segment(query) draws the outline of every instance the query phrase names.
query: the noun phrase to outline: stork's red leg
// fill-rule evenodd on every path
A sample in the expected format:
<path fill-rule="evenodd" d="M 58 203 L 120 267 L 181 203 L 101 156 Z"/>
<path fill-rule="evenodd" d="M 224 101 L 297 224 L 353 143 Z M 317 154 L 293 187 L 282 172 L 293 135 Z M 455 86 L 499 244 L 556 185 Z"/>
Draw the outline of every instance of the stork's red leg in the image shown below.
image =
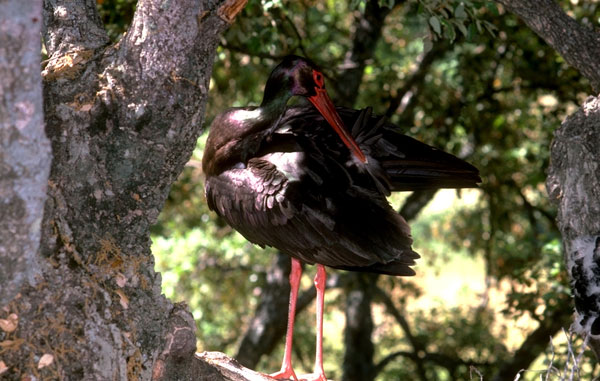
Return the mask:
<path fill-rule="evenodd" d="M 281 370 L 271 375 L 273 377 L 277 379 L 292 379 L 296 381 L 298 380 L 293 370 L 291 362 L 292 341 L 297 299 L 300 280 L 302 273 L 302 268 L 299 260 L 292 258 L 289 280 L 291 288 L 289 304 L 288 320 L 285 344 L 285 351 Z"/>
<path fill-rule="evenodd" d="M 314 370 L 314 376 L 316 376 L 310 380 L 321 381 L 327 381 L 323 367 L 323 353 L 322 349 L 323 339 L 323 322 L 324 302 L 324 298 L 326 278 L 326 271 L 323 265 L 317 264 L 317 271 L 314 282 L 317 293 L 316 316 L 317 323 L 316 332 L 317 336 L 315 365 Z"/>

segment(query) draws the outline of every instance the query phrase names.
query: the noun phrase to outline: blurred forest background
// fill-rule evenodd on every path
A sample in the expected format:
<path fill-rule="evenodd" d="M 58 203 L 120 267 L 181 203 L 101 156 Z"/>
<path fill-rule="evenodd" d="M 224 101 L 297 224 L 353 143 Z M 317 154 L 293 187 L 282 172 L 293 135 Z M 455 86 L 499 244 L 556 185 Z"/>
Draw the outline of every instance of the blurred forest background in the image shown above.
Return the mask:
<path fill-rule="evenodd" d="M 231 106 L 259 105 L 265 80 L 280 58 L 291 53 L 307 56 L 323 68 L 329 92 L 336 104 L 358 108 L 369 106 L 403 128 L 407 134 L 459 156 L 480 168 L 483 182 L 478 190 L 424 192 L 395 195 L 391 200 L 411 223 L 415 250 L 422 255 L 415 278 L 394 278 L 331 271 L 326 299 L 325 370 L 330 378 L 338 380 L 442 380 L 469 379 L 502 380 L 570 377 L 571 372 L 582 379 L 591 379 L 600 373 L 588 350 L 578 359 L 581 341 L 567 336 L 573 308 L 562 256 L 560 236 L 555 223 L 556 208 L 548 203 L 544 181 L 553 131 L 590 93 L 589 83 L 519 20 L 492 2 L 463 0 L 296 1 L 288 0 L 251 0 L 223 37 L 214 67 L 205 125 L 207 129 L 215 115 Z M 198 350 L 224 351 L 247 366 L 267 373 L 279 370 L 287 310 L 289 259 L 272 249 L 263 250 L 248 242 L 206 208 L 200 164 L 205 134 L 179 180 L 173 187 L 153 234 L 156 269 L 162 273 L 164 293 L 173 300 L 188 303 L 197 323 Z M 294 361 L 298 372 L 311 371 L 314 355 L 312 268 L 305 269 L 295 339 Z M 133 15 L 135 0 L 96 0 L 113 39 L 118 41 Z M 581 23 L 598 23 L 598 1 L 560 0 L 560 5 Z"/>

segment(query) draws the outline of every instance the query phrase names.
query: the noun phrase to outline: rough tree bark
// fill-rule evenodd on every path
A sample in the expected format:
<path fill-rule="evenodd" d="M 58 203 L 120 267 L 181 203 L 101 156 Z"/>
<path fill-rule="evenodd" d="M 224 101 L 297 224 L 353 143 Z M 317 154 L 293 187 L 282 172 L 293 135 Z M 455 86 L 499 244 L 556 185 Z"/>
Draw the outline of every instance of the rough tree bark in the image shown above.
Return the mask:
<path fill-rule="evenodd" d="M 194 359 L 195 345 L 194 322 L 184 305 L 173 305 L 161 295 L 160 275 L 154 272 L 148 228 L 155 222 L 171 185 L 189 158 L 201 129 L 209 78 L 219 36 L 246 2 L 242 0 L 179 0 L 168 2 L 140 0 L 130 29 L 117 44 L 111 45 L 98 16 L 94 0 L 45 0 L 42 15 L 40 2 L 5 1 L 0 4 L 0 53 L 9 60 L 0 60 L 3 91 L 0 166 L 2 173 L 3 204 L 6 186 L 10 208 L 2 208 L 2 221 L 14 227 L 15 239 L 23 240 L 23 262 L 15 261 L 14 273 L 5 285 L 2 278 L 3 300 L 0 318 L 13 323 L 13 327 L 3 324 L 0 333 L 1 370 L 3 379 L 144 380 L 202 379 L 203 374 L 214 380 L 226 379 L 200 359 Z M 50 58 L 42 74 L 45 129 L 54 155 L 50 164 L 47 146 L 40 130 L 42 119 L 39 68 L 39 24 L 44 20 L 43 37 Z M 0 261 L 11 255 L 13 262 L 21 254 L 13 250 L 15 244 L 2 235 Z M 48 164 L 51 168 L 41 228 L 41 250 L 36 250 Z M 37 263 L 30 268 L 39 270 L 35 279 L 19 287 L 19 282 L 30 275 L 22 263 Z M 18 166 L 14 163 L 25 155 L 32 155 Z M 26 222 L 32 229 L 24 232 L 20 226 Z"/>
<path fill-rule="evenodd" d="M 25 280 L 33 280 L 33 276 L 37 270 L 36 256 L 39 248 L 41 225 L 51 155 L 49 142 L 44 133 L 42 113 L 42 83 L 39 74 L 39 64 L 41 59 L 39 38 L 42 23 L 41 10 L 41 0 L 26 2 L 12 0 L 0 3 L 0 77 L 0 286 L 0 306 L 12 300 Z"/>
<path fill-rule="evenodd" d="M 566 262 L 575 299 L 576 316 L 573 326 L 577 332 L 587 339 L 596 356 L 600 358 L 600 297 L 598 290 L 600 285 L 600 223 L 598 217 L 600 210 L 599 176 L 600 170 L 600 135 L 598 127 L 600 123 L 600 110 L 598 98 L 591 97 L 575 114 L 566 119 L 556 133 L 551 148 L 551 165 L 546 182 L 549 196 L 559 206 L 558 223 L 562 235 Z M 600 34 L 569 17 L 554 0 L 542 0 L 535 3 L 523 0 L 496 0 L 517 15 L 535 32 L 562 55 L 565 61 L 580 71 L 590 82 L 595 92 L 600 90 Z"/>
<path fill-rule="evenodd" d="M 600 221 L 600 141 L 600 98 L 590 97 L 580 109 L 564 121 L 560 129 L 556 131 L 555 138 L 551 148 L 551 164 L 547 181 L 547 187 L 551 199 L 558 204 L 558 223 L 562 234 L 567 266 L 571 280 L 575 304 L 576 314 L 573 326 L 577 332 L 587 339 L 596 356 L 600 358 Z"/>

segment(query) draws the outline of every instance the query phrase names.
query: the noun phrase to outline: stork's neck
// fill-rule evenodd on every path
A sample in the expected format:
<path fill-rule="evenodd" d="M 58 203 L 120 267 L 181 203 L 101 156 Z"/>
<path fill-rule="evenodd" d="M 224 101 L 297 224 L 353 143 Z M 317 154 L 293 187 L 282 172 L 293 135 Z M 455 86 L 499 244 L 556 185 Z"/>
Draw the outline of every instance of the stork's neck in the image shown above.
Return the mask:
<path fill-rule="evenodd" d="M 203 167 L 206 174 L 211 175 L 217 174 L 228 167 L 239 162 L 243 163 L 260 149 L 263 139 L 274 131 L 277 127 L 280 119 L 285 112 L 287 102 L 291 96 L 288 92 L 279 92 L 278 96 L 269 97 L 265 91 L 265 97 L 259 107 L 253 108 L 238 108 L 230 109 L 216 117 L 211 126 L 209 135 L 205 149 L 203 161 Z"/>
<path fill-rule="evenodd" d="M 287 104 L 291 96 L 290 92 L 284 88 L 278 88 L 274 90 L 267 85 L 264 92 L 263 100 L 259 108 L 262 114 L 267 118 L 271 117 L 275 120 L 284 113 Z"/>

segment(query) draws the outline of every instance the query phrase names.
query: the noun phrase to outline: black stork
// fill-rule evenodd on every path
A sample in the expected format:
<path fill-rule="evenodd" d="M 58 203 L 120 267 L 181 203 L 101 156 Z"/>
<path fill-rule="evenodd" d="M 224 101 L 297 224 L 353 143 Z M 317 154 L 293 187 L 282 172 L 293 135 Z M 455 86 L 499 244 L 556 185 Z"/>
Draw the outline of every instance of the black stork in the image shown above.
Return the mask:
<path fill-rule="evenodd" d="M 397 127 L 371 115 L 370 109 L 356 110 L 335 107 L 326 92 L 323 73 L 311 60 L 296 56 L 287 56 L 272 72 L 266 83 L 263 101 L 259 107 L 231 108 L 217 116 L 212 123 L 202 162 L 206 178 L 205 189 L 208 206 L 251 242 L 261 246 L 272 246 L 292 257 L 292 269 L 289 277 L 291 289 L 284 357 L 281 370 L 271 376 L 280 379 L 298 379 L 291 366 L 291 353 L 296 301 L 302 270 L 301 263 L 317 264 L 317 271 L 314 281 L 317 292 L 317 347 L 314 373 L 300 379 L 326 381 L 322 363 L 322 321 L 326 274 L 324 266 L 345 270 L 370 272 L 398 276 L 415 275 L 411 267 L 419 256 L 411 247 L 412 241 L 408 224 L 389 204 L 386 198 L 391 192 L 438 188 L 457 188 L 476 187 L 480 179 L 476 168 L 456 157 L 399 133 Z M 288 107 L 287 103 L 292 96 L 306 97 L 313 105 Z"/>

